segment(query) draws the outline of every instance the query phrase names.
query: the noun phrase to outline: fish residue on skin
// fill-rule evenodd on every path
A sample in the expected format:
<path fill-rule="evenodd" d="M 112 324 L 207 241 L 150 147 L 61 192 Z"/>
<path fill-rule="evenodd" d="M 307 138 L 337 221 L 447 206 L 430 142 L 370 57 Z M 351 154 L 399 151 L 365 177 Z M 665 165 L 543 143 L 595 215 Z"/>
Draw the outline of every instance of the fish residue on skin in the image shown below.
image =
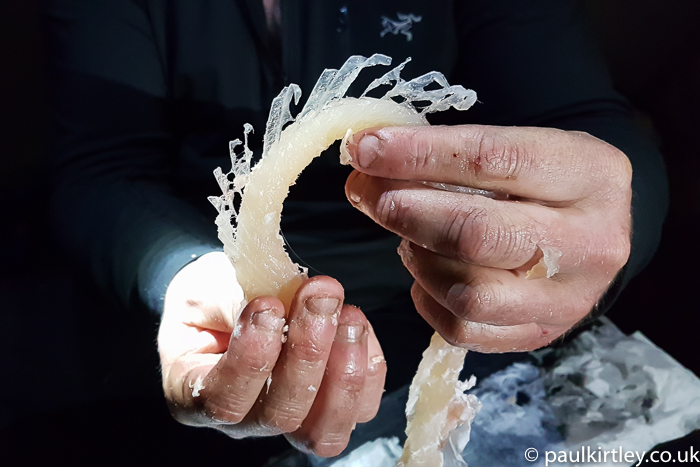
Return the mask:
<path fill-rule="evenodd" d="M 198 376 L 193 384 L 191 381 L 189 384 L 190 389 L 192 389 L 192 397 L 195 398 L 200 396 L 200 391 L 206 388 L 203 384 L 203 378 L 200 376 Z"/>

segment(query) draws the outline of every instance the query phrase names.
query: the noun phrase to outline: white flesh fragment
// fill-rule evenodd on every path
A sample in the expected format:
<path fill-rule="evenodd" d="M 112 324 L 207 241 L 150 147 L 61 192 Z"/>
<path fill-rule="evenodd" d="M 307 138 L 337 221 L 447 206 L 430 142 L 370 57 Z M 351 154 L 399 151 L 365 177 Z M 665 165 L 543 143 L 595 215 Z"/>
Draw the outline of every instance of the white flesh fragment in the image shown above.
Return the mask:
<path fill-rule="evenodd" d="M 316 157 L 336 140 L 343 138 L 341 160 L 347 164 L 350 156 L 345 146 L 354 133 L 370 127 L 428 124 L 423 114 L 450 109 L 467 110 L 476 100 L 476 93 L 459 86 L 450 86 L 442 73 L 431 72 L 407 82 L 399 76 L 408 60 L 371 83 L 360 99 L 345 97 L 345 93 L 362 69 L 379 64 L 390 65 L 391 58 L 376 54 L 369 58 L 353 56 L 338 70 L 325 70 L 314 87 L 307 103 L 295 120 L 288 109 L 293 99 L 297 103 L 301 93 L 297 85 L 286 87 L 273 102 L 265 132 L 263 157 L 251 170 L 252 151 L 247 147 L 247 136 L 252 130 L 251 125 L 245 125 L 245 141 L 243 153 L 239 155 L 234 151 L 241 143 L 239 139 L 231 143 L 232 170 L 226 175 L 218 168 L 214 173 L 224 194 L 209 199 L 219 212 L 216 222 L 224 250 L 234 265 L 238 279 L 248 301 L 256 297 L 269 295 L 279 297 L 288 311 L 294 293 L 306 277 L 306 271 L 291 261 L 284 248 L 284 242 L 280 232 L 280 220 L 283 202 L 301 171 Z M 450 346 L 435 334 L 412 385 L 424 385 L 421 389 L 410 388 L 414 397 L 407 431 L 411 433 L 404 451 L 405 465 L 415 465 L 411 459 L 424 453 L 438 456 L 451 430 L 474 417 L 478 400 L 463 393 L 474 382 L 464 383 L 457 379 L 467 351 Z M 364 97 L 369 90 L 392 83 L 396 84 L 380 99 Z M 441 420 L 438 441 L 434 440 L 435 416 Z M 422 423 L 429 423 L 431 437 L 423 437 Z M 423 384 L 432 375 L 433 379 L 443 377 L 441 384 Z M 412 104 L 417 101 L 430 102 L 427 107 L 418 110 Z M 434 82 L 442 88 L 426 90 Z M 236 198 L 240 198 L 240 209 L 235 208 Z M 441 462 L 421 465 L 441 466 Z"/>
<path fill-rule="evenodd" d="M 429 348 L 425 351 L 417 372 L 410 387 L 406 411 L 408 423 L 406 431 L 407 437 L 402 456 L 397 465 L 401 467 L 442 466 L 444 461 L 443 449 L 448 443 L 454 458 L 461 460 L 461 454 L 469 439 L 469 427 L 476 413 L 482 407 L 476 396 L 463 393 L 475 385 L 475 377 L 463 382 L 459 380 L 467 350 L 450 345 L 436 333 L 432 337 Z M 454 430 L 461 426 L 467 428 L 458 432 Z"/>
<path fill-rule="evenodd" d="M 526 274 L 526 279 L 531 279 L 550 278 L 559 272 L 559 260 L 562 256 L 562 252 L 555 248 L 544 245 L 538 243 L 538 247 L 541 251 L 543 255 L 540 259 Z"/>

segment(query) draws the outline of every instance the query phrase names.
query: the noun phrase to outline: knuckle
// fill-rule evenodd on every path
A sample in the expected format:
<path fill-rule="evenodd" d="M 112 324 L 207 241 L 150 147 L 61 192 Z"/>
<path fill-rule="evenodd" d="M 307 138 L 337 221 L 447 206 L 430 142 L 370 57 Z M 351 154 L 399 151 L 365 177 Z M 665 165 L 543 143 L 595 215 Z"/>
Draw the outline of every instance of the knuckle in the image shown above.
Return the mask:
<path fill-rule="evenodd" d="M 610 172 L 621 189 L 631 189 L 632 173 L 632 166 L 630 161 L 626 154 L 617 148 L 605 142 L 603 153 L 603 156 L 608 163 L 607 165 L 611 168 Z"/>
<path fill-rule="evenodd" d="M 336 383 L 340 389 L 348 393 L 359 395 L 363 389 L 366 379 L 365 372 L 355 364 L 348 364 L 345 369 L 345 371 L 339 372 L 336 376 Z"/>
<path fill-rule="evenodd" d="M 608 274 L 613 274 L 620 270 L 628 261 L 631 250 L 631 242 L 629 235 L 623 234 L 616 239 L 611 239 L 607 241 L 602 245 L 598 245 L 596 251 L 589 253 L 588 257 L 593 270 L 601 271 Z"/>
<path fill-rule="evenodd" d="M 248 412 L 240 409 L 241 405 L 241 401 L 235 400 L 235 394 L 234 397 L 224 401 L 220 400 L 206 400 L 203 405 L 203 409 L 206 416 L 211 420 L 233 424 L 239 424 L 246 416 Z"/>
<path fill-rule="evenodd" d="M 261 374 L 267 370 L 271 369 L 272 365 L 269 358 L 264 353 L 252 352 L 245 352 L 237 355 L 236 366 L 244 372 L 247 373 L 251 373 L 254 375 Z"/>
<path fill-rule="evenodd" d="M 595 175 L 595 179 L 598 183 L 598 190 L 606 198 L 613 198 L 623 196 L 624 198 L 631 197 L 632 190 L 631 186 L 632 180 L 632 165 L 629 159 L 624 152 L 612 145 L 587 134 L 582 135 L 597 144 L 591 145 L 593 149 L 592 156 L 588 161 L 586 169 Z"/>
<path fill-rule="evenodd" d="M 384 193 L 379 197 L 376 208 L 376 216 L 379 223 L 391 230 L 401 230 L 406 224 L 407 209 L 405 205 L 404 195 L 401 190 L 395 191 L 391 190 Z"/>
<path fill-rule="evenodd" d="M 505 180 L 516 179 L 522 172 L 528 164 L 529 159 L 528 152 L 523 145 L 515 144 L 509 140 L 505 134 L 494 131 L 480 133 L 477 137 L 478 150 L 474 162 L 474 170 L 477 180 Z"/>
<path fill-rule="evenodd" d="M 520 295 L 509 292 L 502 288 L 490 283 L 483 283 L 476 285 L 466 287 L 453 296 L 448 298 L 451 311 L 459 318 L 470 321 L 477 322 L 491 322 L 500 317 L 502 321 L 507 317 L 509 312 L 513 310 L 524 309 Z"/>
<path fill-rule="evenodd" d="M 465 263 L 483 264 L 485 261 L 506 258 L 514 252 L 522 248 L 525 241 L 525 236 L 522 229 L 516 223 L 505 220 L 496 212 L 490 211 L 483 207 L 461 207 L 453 210 L 444 229 L 444 233 L 439 241 L 449 253 L 458 260 Z"/>
<path fill-rule="evenodd" d="M 449 290 L 445 299 L 445 302 L 449 310 L 458 318 L 465 319 L 474 314 L 475 310 L 475 289 L 469 286 L 460 284 L 454 284 Z"/>
<path fill-rule="evenodd" d="M 285 401 L 285 403 L 265 407 L 260 417 L 260 424 L 265 427 L 277 433 L 291 433 L 299 429 L 307 413 L 297 405 L 289 401 Z"/>
<path fill-rule="evenodd" d="M 328 350 L 326 347 L 321 345 L 320 343 L 313 339 L 301 339 L 294 342 L 293 345 L 289 345 L 289 351 L 294 359 L 308 365 L 310 370 L 313 370 L 319 363 L 324 361 Z"/>
<path fill-rule="evenodd" d="M 481 235 L 474 238 L 470 245 L 470 250 L 466 250 L 471 257 L 479 263 L 482 263 L 485 259 L 490 258 L 493 260 L 506 256 L 508 252 L 512 251 L 517 247 L 516 243 L 518 238 L 517 227 L 513 225 L 504 224 L 499 222 L 491 222 L 493 223 L 483 225 Z M 469 238 L 464 238 L 462 242 L 468 242 Z"/>
<path fill-rule="evenodd" d="M 469 315 L 474 319 L 478 319 L 482 321 L 490 315 L 493 315 L 503 310 L 517 305 L 512 302 L 513 297 L 506 297 L 503 289 L 494 286 L 490 284 L 481 284 L 475 288 L 473 296 L 470 302 L 470 311 Z"/>
<path fill-rule="evenodd" d="M 611 267 L 616 271 L 622 268 L 628 261 L 631 250 L 631 241 L 629 237 L 625 236 L 609 248 L 608 255 Z"/>
<path fill-rule="evenodd" d="M 449 216 L 441 239 L 438 240 L 438 244 L 444 245 L 448 252 L 457 258 L 460 262 L 471 262 L 478 258 L 480 254 L 488 254 L 491 244 L 489 240 L 490 234 L 488 226 L 488 213 L 483 208 L 477 207 L 459 207 L 454 209 Z"/>
<path fill-rule="evenodd" d="M 434 153 L 433 132 L 426 132 L 414 131 L 409 139 L 408 148 L 408 153 L 411 158 L 412 168 L 414 172 L 420 174 L 430 170 L 431 165 L 434 165 L 436 161 Z"/>

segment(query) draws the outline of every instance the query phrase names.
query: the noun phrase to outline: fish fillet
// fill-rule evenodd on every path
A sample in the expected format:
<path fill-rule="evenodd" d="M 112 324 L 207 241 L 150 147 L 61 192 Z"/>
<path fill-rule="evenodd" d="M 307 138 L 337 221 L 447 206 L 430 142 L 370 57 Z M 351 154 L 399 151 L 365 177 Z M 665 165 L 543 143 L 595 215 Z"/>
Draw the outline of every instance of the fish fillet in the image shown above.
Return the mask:
<path fill-rule="evenodd" d="M 338 70 L 324 70 L 302 111 L 293 118 L 289 109 L 291 101 L 298 102 L 301 92 L 297 85 L 289 85 L 273 102 L 265 132 L 262 159 L 251 168 L 252 151 L 248 148 L 247 138 L 253 127 L 246 125 L 243 150 L 239 155 L 235 150 L 242 144 L 239 139 L 231 143 L 232 170 L 225 175 L 220 168 L 214 172 L 223 194 L 209 199 L 219 212 L 216 221 L 219 236 L 234 267 L 247 301 L 259 296 L 276 296 L 289 308 L 294 293 L 307 276 L 306 270 L 293 262 L 285 250 L 280 228 L 282 206 L 289 189 L 304 168 L 335 141 L 342 138 L 344 142 L 355 132 L 376 126 L 428 125 L 425 114 L 450 109 L 467 110 L 476 100 L 476 93 L 459 86 L 450 86 L 442 73 L 431 72 L 409 81 L 404 81 L 399 75 L 408 60 L 372 82 L 360 98 L 345 97 L 345 93 L 362 69 L 374 65 L 389 65 L 392 60 L 387 56 L 376 54 L 368 58 L 353 56 Z M 436 333 L 413 381 L 407 408 L 408 424 L 404 454 L 399 464 L 406 467 L 424 465 L 435 467 L 443 465 L 443 447 L 461 452 L 469 431 L 462 430 L 458 440 L 450 439 L 450 433 L 471 420 L 480 406 L 477 399 L 464 393 L 475 381 L 461 382 L 458 377 L 464 361 L 466 350 L 450 346 Z M 368 92 L 380 86 L 393 84 L 381 99 L 366 97 Z M 340 159 L 348 161 L 348 154 L 344 151 Z M 415 103 L 420 102 L 428 105 L 418 108 Z"/>

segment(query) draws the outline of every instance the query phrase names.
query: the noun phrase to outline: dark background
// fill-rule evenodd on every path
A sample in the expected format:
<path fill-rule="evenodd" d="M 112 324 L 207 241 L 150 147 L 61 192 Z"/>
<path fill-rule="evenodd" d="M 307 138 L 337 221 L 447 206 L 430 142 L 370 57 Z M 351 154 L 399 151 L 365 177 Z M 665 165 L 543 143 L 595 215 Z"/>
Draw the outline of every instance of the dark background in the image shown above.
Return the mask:
<path fill-rule="evenodd" d="M 107 464 L 121 456 L 129 457 L 157 438 L 169 439 L 175 446 L 192 444 L 191 430 L 184 431 L 174 423 L 156 423 L 151 420 L 168 417 L 157 382 L 157 359 L 154 350 L 156 321 L 146 316 L 129 316 L 99 298 L 84 282 L 80 271 L 72 271 L 54 247 L 47 222 L 48 170 L 41 152 L 43 103 L 37 0 L 0 0 L 0 376 L 0 465 L 4 452 L 26 452 L 28 465 L 36 453 L 21 442 L 40 433 L 45 434 L 36 448 L 90 458 L 104 456 L 98 464 Z M 700 261 L 700 160 L 697 142 L 700 126 L 700 4 L 697 0 L 586 0 L 584 6 L 618 89 L 637 106 L 639 123 L 658 140 L 667 163 L 671 190 L 671 204 L 660 248 L 651 264 L 630 285 L 607 315 L 626 333 L 638 330 L 696 374 L 700 376 L 700 313 L 697 265 Z M 129 447 L 105 434 L 105 426 L 132 431 Z M 203 449 L 221 440 L 218 435 L 199 429 L 196 442 Z M 172 458 L 184 463 L 188 458 L 187 449 L 173 449 Z M 62 442 L 61 433 L 71 433 L 74 444 Z M 132 422 L 135 413 L 141 414 L 139 423 Z"/>

